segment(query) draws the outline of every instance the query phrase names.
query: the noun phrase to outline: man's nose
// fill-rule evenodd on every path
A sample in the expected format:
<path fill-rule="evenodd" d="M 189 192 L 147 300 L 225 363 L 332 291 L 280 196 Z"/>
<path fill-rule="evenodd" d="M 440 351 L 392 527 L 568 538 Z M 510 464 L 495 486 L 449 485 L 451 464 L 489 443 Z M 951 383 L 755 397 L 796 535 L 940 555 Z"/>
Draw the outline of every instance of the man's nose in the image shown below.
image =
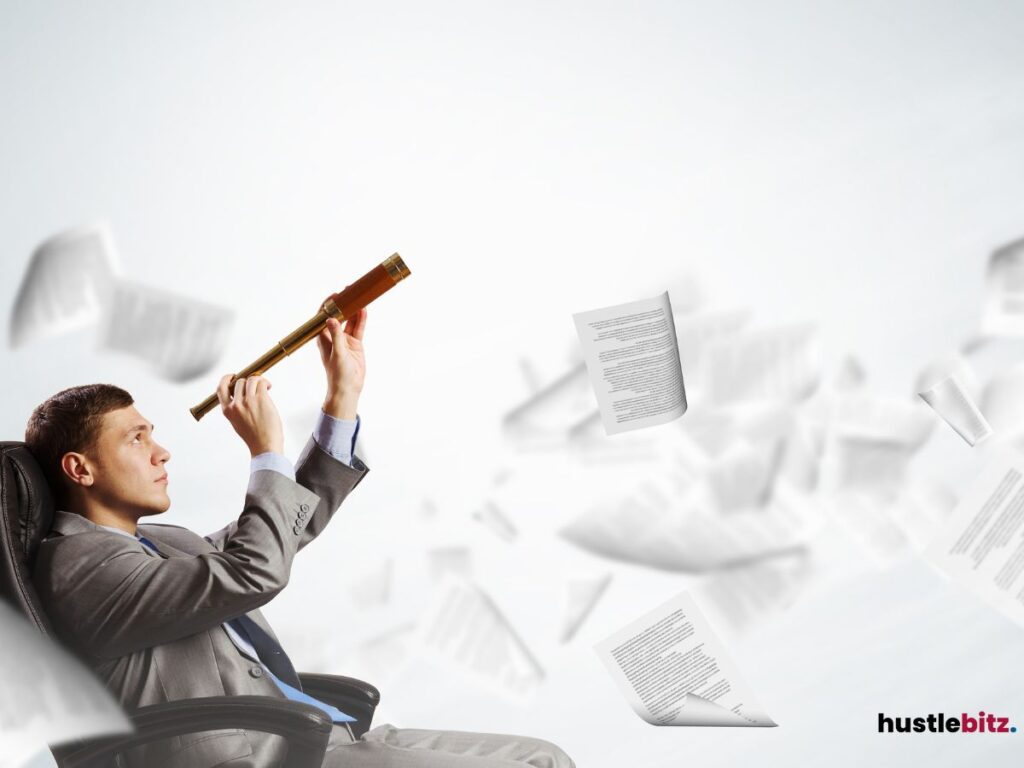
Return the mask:
<path fill-rule="evenodd" d="M 165 463 L 170 460 L 171 454 L 164 448 L 158 444 L 155 446 L 154 459 L 155 459 L 154 463 Z"/>

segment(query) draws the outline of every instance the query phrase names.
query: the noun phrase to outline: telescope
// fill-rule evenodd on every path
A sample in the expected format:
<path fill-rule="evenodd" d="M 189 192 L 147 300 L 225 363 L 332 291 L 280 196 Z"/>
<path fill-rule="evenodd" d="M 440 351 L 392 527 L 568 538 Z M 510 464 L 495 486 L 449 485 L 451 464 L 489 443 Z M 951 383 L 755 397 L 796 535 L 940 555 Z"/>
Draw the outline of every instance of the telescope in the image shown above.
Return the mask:
<path fill-rule="evenodd" d="M 326 299 L 317 313 L 281 340 L 272 348 L 248 366 L 232 376 L 231 385 L 238 379 L 261 374 L 318 335 L 326 326 L 328 319 L 332 317 L 342 321 L 356 313 L 410 275 L 410 271 L 398 253 L 394 253 L 353 283 Z M 197 422 L 218 404 L 218 395 L 214 393 L 190 410 Z"/>

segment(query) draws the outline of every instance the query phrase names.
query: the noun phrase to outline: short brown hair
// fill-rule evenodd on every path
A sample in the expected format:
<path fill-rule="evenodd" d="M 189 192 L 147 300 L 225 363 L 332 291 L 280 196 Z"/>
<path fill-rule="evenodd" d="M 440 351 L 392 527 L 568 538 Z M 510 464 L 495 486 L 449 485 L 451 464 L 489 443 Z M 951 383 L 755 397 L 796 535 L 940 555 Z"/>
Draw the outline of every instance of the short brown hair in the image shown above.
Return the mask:
<path fill-rule="evenodd" d="M 65 486 L 61 464 L 63 456 L 69 452 L 82 452 L 92 447 L 98 435 L 103 415 L 111 411 L 130 406 L 134 403 L 132 396 L 125 390 L 110 384 L 93 384 L 73 387 L 60 391 L 35 408 L 26 426 L 25 443 L 43 470 L 57 503 L 64 501 Z"/>

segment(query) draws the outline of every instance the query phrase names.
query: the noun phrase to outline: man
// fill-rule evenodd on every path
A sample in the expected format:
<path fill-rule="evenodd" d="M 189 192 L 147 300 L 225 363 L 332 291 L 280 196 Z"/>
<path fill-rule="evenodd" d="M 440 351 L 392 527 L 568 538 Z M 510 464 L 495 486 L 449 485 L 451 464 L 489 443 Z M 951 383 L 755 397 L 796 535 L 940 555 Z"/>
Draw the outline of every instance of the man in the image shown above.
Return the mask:
<path fill-rule="evenodd" d="M 40 545 L 34 573 L 34 583 L 62 640 L 76 649 L 128 709 L 177 699 L 229 695 L 262 695 L 311 701 L 297 687 L 294 671 L 259 609 L 287 586 L 294 554 L 322 532 L 341 503 L 369 471 L 354 453 L 359 424 L 357 408 L 365 377 L 364 343 L 365 309 L 342 325 L 332 318 L 317 340 L 327 379 L 327 393 L 314 433 L 294 467 L 282 454 L 283 430 L 265 378 L 253 375 L 229 388 L 230 374 L 219 381 L 218 396 L 223 414 L 251 452 L 251 470 L 244 508 L 236 522 L 205 538 L 175 525 L 137 525 L 141 518 L 167 511 L 170 454 L 153 439 L 153 427 L 136 409 L 130 394 L 108 384 L 77 387 L 58 393 L 35 409 L 26 429 L 26 442 L 50 480 L 58 507 L 51 534 Z M 462 766 L 472 768 L 573 766 L 572 761 L 553 744 L 525 737 L 403 729 L 384 724 L 354 740 L 345 713 L 314 700 L 335 721 L 324 766 Z M 127 766 L 194 768 L 221 766 L 263 768 L 288 764 L 284 739 L 257 731 L 217 730 L 164 740 L 127 753 Z"/>

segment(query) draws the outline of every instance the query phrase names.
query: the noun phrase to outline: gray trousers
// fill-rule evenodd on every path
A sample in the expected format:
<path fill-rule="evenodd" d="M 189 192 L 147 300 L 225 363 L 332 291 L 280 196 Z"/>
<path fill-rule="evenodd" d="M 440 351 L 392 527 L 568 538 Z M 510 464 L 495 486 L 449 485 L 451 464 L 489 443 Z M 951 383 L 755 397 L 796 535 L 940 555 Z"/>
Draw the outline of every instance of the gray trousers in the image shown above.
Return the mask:
<path fill-rule="evenodd" d="M 355 741 L 346 727 L 336 725 L 333 729 L 323 764 L 324 768 L 525 768 L 575 768 L 575 764 L 557 745 L 532 737 L 468 732 L 397 728 L 387 723 L 372 729 Z"/>

